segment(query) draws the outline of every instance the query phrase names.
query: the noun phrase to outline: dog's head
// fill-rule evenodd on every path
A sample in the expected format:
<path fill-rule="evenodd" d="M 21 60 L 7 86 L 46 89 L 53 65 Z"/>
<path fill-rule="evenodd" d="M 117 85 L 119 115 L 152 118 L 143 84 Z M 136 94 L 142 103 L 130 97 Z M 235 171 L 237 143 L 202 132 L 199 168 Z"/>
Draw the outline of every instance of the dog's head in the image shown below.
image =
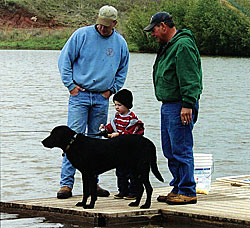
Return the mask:
<path fill-rule="evenodd" d="M 44 147 L 51 148 L 58 147 L 62 149 L 62 150 L 66 150 L 65 149 L 71 140 L 72 138 L 76 133 L 67 126 L 63 126 L 58 126 L 53 129 L 48 137 L 43 140 L 42 143 Z"/>

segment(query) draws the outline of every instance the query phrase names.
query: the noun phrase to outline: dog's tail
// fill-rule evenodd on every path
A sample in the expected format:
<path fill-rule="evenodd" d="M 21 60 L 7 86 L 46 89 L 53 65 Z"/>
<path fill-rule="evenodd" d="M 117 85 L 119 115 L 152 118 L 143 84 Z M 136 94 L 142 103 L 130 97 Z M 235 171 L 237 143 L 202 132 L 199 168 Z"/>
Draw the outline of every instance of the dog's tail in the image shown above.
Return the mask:
<path fill-rule="evenodd" d="M 156 150 L 155 146 L 151 141 L 151 146 L 149 147 L 151 151 L 151 164 L 150 164 L 152 172 L 159 181 L 164 182 L 164 180 L 162 176 L 161 175 L 161 174 L 158 169 L 157 162 Z"/>

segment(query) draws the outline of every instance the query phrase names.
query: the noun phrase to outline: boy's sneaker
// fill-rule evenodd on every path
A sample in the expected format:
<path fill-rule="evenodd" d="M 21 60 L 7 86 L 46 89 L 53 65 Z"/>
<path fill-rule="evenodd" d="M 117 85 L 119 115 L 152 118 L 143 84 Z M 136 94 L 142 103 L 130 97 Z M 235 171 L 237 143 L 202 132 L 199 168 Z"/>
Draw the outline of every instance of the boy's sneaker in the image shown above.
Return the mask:
<path fill-rule="evenodd" d="M 108 197 L 110 195 L 109 191 L 106 190 L 100 187 L 101 186 L 97 184 L 97 196 L 100 197 Z"/>
<path fill-rule="evenodd" d="M 125 200 L 135 200 L 136 198 L 136 196 L 131 194 L 128 195 L 123 197 Z"/>
<path fill-rule="evenodd" d="M 113 196 L 115 197 L 113 198 L 118 199 L 123 199 L 126 195 L 122 193 L 119 193 Z"/>

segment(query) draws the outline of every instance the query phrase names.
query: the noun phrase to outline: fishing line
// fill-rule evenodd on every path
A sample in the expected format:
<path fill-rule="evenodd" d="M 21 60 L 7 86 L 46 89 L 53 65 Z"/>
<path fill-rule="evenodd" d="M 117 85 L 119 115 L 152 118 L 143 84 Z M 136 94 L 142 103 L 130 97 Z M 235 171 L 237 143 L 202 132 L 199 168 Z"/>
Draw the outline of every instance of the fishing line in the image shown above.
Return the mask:
<path fill-rule="evenodd" d="M 36 131 L 32 130 L 34 131 L 12 131 L 4 132 L 0 132 L 0 134 L 4 134 L 17 133 L 48 133 L 51 131 Z"/>
<path fill-rule="evenodd" d="M 43 131 L 39 130 L 33 131 L 35 130 L 30 131 L 26 130 L 27 131 L 12 131 L 4 132 L 0 132 L 0 134 L 5 134 L 20 133 L 49 133 L 52 131 Z M 105 130 L 101 129 L 101 131 L 95 134 L 93 133 L 94 134 L 88 133 L 83 133 L 84 135 L 95 136 L 106 136 L 107 132 Z"/>

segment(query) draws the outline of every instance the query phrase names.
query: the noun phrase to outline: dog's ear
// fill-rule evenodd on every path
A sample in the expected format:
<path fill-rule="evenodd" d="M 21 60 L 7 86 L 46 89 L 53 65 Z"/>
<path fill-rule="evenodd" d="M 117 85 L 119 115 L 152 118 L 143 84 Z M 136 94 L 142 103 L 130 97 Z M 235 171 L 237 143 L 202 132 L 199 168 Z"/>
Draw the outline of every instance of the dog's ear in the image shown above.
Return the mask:
<path fill-rule="evenodd" d="M 58 136 L 62 138 L 62 139 L 66 141 L 70 141 L 72 138 L 76 133 L 76 132 L 71 129 L 67 126 L 66 125 L 62 125 L 60 126 L 59 126 L 54 129 L 57 133 Z"/>
<path fill-rule="evenodd" d="M 61 125 L 56 127 L 52 130 L 51 134 L 55 133 L 55 131 L 58 135 L 58 133 L 62 133 L 64 136 L 68 136 L 71 137 L 77 133 L 68 127 L 69 126 L 63 125 Z"/>
<path fill-rule="evenodd" d="M 51 132 L 49 137 L 48 137 L 42 142 L 44 146 L 49 148 L 58 147 L 64 150 L 70 142 L 76 133 L 67 126 L 63 125 L 62 125 L 54 128 Z"/>

